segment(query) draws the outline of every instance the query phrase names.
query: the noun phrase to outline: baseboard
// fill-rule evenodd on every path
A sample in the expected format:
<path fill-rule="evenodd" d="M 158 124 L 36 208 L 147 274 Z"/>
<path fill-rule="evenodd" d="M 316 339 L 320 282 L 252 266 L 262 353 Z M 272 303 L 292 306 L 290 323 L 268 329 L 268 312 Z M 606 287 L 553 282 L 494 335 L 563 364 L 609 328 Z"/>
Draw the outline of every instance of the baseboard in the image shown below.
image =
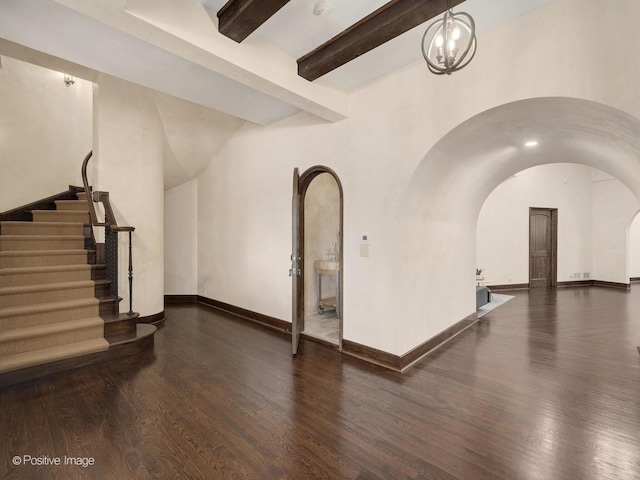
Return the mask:
<path fill-rule="evenodd" d="M 631 285 L 628 283 L 612 282 L 596 280 L 577 280 L 573 281 L 561 281 L 557 282 L 557 288 L 576 287 L 602 287 L 629 290 Z M 529 289 L 529 284 L 507 284 L 503 285 L 486 285 L 493 292 L 497 291 Z M 640 281 L 640 277 L 632 277 L 629 282 Z"/>
<path fill-rule="evenodd" d="M 613 282 L 597 280 L 580 280 L 576 281 L 572 281 L 558 282 L 558 287 L 601 287 L 618 289 L 625 290 L 630 290 L 631 284 L 629 283 Z"/>
<path fill-rule="evenodd" d="M 630 283 L 612 282 L 596 280 L 592 281 L 592 285 L 598 287 L 602 287 L 618 289 L 626 290 L 630 290 L 631 286 Z"/>
<path fill-rule="evenodd" d="M 492 292 L 496 291 L 509 290 L 520 290 L 529 289 L 529 285 L 528 283 L 526 284 L 513 284 L 491 285 L 486 285 Z"/>
<path fill-rule="evenodd" d="M 557 287 L 559 288 L 572 287 L 586 287 L 593 286 L 593 280 L 577 280 L 575 281 L 562 281 L 557 283 Z"/>
<path fill-rule="evenodd" d="M 403 373 L 422 359 L 454 337 L 474 324 L 478 321 L 477 313 L 474 313 L 446 329 L 405 354 L 401 356 L 392 354 L 348 340 L 343 339 L 342 346 L 342 352 L 347 355 L 390 369 L 397 372 Z"/>
<path fill-rule="evenodd" d="M 198 302 L 198 295 L 164 295 L 164 304 L 167 305 L 190 304 L 194 304 Z"/>
<path fill-rule="evenodd" d="M 342 353 L 379 366 L 398 372 L 402 372 L 402 364 L 400 356 L 392 354 L 345 339 L 342 340 Z"/>
<path fill-rule="evenodd" d="M 253 322 L 281 332 L 291 332 L 291 323 L 266 315 L 255 312 L 249 310 L 212 299 L 198 295 L 197 298 L 197 303 L 216 309 Z"/>
<path fill-rule="evenodd" d="M 164 310 L 162 311 L 152 315 L 144 316 L 140 316 L 137 323 L 142 323 L 151 324 L 155 325 L 165 320 L 165 314 Z"/>

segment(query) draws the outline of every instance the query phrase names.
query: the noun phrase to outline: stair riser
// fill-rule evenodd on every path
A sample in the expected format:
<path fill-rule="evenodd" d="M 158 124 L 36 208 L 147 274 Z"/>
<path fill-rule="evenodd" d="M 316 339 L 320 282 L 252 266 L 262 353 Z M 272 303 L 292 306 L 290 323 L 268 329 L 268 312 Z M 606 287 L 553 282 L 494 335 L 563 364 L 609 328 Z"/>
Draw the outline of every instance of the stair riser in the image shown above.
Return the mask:
<path fill-rule="evenodd" d="M 99 315 L 101 316 L 105 316 L 114 314 L 116 309 L 116 304 L 115 300 L 102 300 L 100 301 L 99 310 Z"/>
<path fill-rule="evenodd" d="M 82 200 L 63 200 L 55 202 L 57 211 L 81 211 L 88 212 L 88 204 L 86 200 L 80 201 Z"/>
<path fill-rule="evenodd" d="M 0 351 L 3 355 L 11 355 L 52 347 L 99 338 L 103 337 L 103 325 L 92 325 L 86 327 L 76 328 L 68 331 L 58 332 L 44 336 L 38 336 L 5 342 L 0 342 Z"/>
<path fill-rule="evenodd" d="M 91 305 L 79 306 L 62 310 L 48 311 L 43 312 L 18 314 L 10 316 L 0 317 L 0 331 L 9 330 L 26 327 L 36 326 L 65 321 L 98 316 L 100 307 L 96 303 Z"/>
<path fill-rule="evenodd" d="M 62 223 L 50 225 L 44 225 L 43 222 L 25 222 L 21 223 L 2 223 L 1 230 L 2 235 L 71 235 L 84 236 L 84 224 L 79 223 L 73 224 L 66 224 Z"/>
<path fill-rule="evenodd" d="M 85 298 L 95 298 L 95 287 L 89 285 L 88 287 L 70 288 L 55 290 L 35 292 L 28 292 L 16 294 L 0 295 L 0 308 L 6 308 L 27 305 L 33 305 L 51 302 L 69 300 L 73 300 Z"/>
<path fill-rule="evenodd" d="M 46 210 L 33 212 L 33 222 L 70 222 L 89 223 L 89 217 L 88 212 L 74 211 Z"/>
<path fill-rule="evenodd" d="M 96 284 L 94 296 L 98 298 L 103 298 L 111 296 L 111 290 L 110 283 L 107 284 L 103 284 L 97 285 Z"/>
<path fill-rule="evenodd" d="M 28 267 L 47 266 L 70 265 L 74 265 L 92 263 L 95 261 L 95 252 L 83 252 L 81 253 L 71 253 L 67 255 L 35 256 L 14 256 L 10 255 L 4 256 L 0 256 L 0 268 Z"/>
<path fill-rule="evenodd" d="M 0 236 L 0 251 L 14 251 L 37 250 L 60 250 L 85 249 L 85 244 L 84 237 L 79 237 L 76 239 L 54 238 L 42 239 L 36 236 L 25 238 L 16 238 Z"/>
<path fill-rule="evenodd" d="M 104 328 L 104 333 L 105 337 L 125 334 L 135 332 L 136 330 L 137 316 L 132 318 L 118 321 L 110 322 L 105 321 Z"/>
<path fill-rule="evenodd" d="M 75 270 L 50 272 L 25 273 L 5 275 L 0 275 L 0 288 L 5 287 L 46 284 L 51 283 L 93 280 L 92 276 L 92 272 L 90 268 L 86 268 L 82 270 Z"/>

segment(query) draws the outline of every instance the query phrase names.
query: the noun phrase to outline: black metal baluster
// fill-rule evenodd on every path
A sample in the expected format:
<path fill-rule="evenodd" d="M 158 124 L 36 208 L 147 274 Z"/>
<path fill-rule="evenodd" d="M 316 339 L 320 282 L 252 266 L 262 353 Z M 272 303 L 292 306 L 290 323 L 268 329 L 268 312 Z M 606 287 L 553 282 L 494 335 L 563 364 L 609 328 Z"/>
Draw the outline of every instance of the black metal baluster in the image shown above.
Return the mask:
<path fill-rule="evenodd" d="M 132 294 L 133 278 L 132 255 L 132 232 L 130 229 L 128 233 L 129 237 L 129 265 L 128 269 L 129 291 L 129 310 L 128 315 L 133 315 L 132 304 Z"/>
<path fill-rule="evenodd" d="M 118 289 L 118 237 L 117 232 L 115 232 L 107 225 L 105 228 L 105 260 L 107 271 L 107 278 L 111 283 L 111 294 L 116 298 L 115 307 L 115 314 L 119 314 Z"/>

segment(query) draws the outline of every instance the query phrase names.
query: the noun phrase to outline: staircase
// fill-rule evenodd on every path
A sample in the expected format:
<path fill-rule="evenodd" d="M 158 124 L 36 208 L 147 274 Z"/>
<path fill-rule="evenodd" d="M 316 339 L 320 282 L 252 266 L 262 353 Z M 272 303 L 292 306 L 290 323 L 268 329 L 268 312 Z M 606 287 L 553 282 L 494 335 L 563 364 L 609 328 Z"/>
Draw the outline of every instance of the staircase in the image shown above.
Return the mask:
<path fill-rule="evenodd" d="M 117 314 L 117 299 L 112 296 L 105 265 L 96 264 L 96 251 L 89 224 L 88 203 L 84 192 L 74 186 L 74 191 L 65 192 L 49 203 L 48 209 L 31 209 L 32 221 L 0 221 L 0 386 L 11 384 L 37 377 L 134 353 L 152 346 L 155 327 L 147 324 L 137 324 L 138 314 Z M 29 213 L 23 210 L 17 218 L 27 218 Z M 49 199 L 40 202 L 46 206 Z"/>

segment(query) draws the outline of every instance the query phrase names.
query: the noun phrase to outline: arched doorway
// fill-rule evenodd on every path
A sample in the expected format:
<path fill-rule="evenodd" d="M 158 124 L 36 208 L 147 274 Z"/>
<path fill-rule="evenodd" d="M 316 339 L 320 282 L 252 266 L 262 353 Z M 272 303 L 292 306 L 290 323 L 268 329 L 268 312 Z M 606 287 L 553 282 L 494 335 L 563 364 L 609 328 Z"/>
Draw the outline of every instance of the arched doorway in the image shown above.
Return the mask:
<path fill-rule="evenodd" d="M 343 194 L 341 182 L 334 171 L 324 166 L 313 166 L 301 174 L 296 167 L 293 174 L 292 223 L 292 267 L 290 273 L 292 277 L 292 354 L 297 355 L 300 334 L 305 332 L 305 320 L 317 322 L 334 322 L 337 329 L 335 338 L 331 332 L 326 338 L 316 332 L 311 336 L 319 338 L 330 344 L 334 344 L 342 351 L 343 323 Z M 312 205 L 308 205 L 306 201 L 311 190 Z M 312 182 L 320 188 L 310 190 Z M 327 311 L 332 312 L 332 317 L 324 316 Z M 323 205 L 323 200 L 328 198 L 331 199 Z M 315 308 L 317 315 L 311 313 Z"/>
<path fill-rule="evenodd" d="M 551 163 L 575 163 L 596 168 L 620 180 L 640 200 L 640 120 L 618 109 L 592 101 L 561 97 L 545 97 L 517 101 L 490 109 L 471 118 L 456 127 L 435 144 L 415 169 L 400 206 L 403 217 L 402 233 L 403 249 L 397 257 L 398 270 L 411 273 L 410 281 L 402 293 L 402 305 L 408 305 L 398 343 L 409 346 L 414 345 L 416 332 L 423 338 L 432 338 L 475 313 L 476 228 L 479 212 L 485 200 L 494 189 L 508 178 L 527 168 Z"/>

